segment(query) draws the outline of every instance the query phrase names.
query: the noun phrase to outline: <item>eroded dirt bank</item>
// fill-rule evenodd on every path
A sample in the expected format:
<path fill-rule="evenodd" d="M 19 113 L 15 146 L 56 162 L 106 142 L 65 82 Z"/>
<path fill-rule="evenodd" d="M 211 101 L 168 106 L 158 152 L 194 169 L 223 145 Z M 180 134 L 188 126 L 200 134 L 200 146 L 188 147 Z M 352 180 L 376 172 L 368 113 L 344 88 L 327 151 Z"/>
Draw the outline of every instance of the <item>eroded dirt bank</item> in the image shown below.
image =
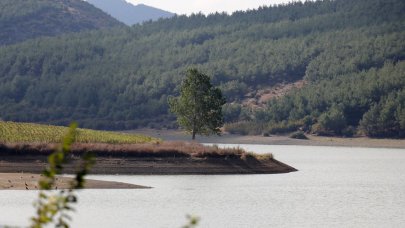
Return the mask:
<path fill-rule="evenodd" d="M 91 170 L 91 174 L 104 174 L 109 175 L 122 174 L 137 175 L 135 174 L 150 175 L 171 175 L 194 174 L 262 174 L 285 173 L 296 171 L 297 170 L 274 159 L 264 161 L 260 161 L 248 159 L 246 161 L 233 158 L 178 158 L 141 158 L 135 157 L 129 158 L 109 157 L 97 157 L 96 164 Z M 9 156 L 1 156 L 0 167 L 0 173 L 41 173 L 47 164 L 46 157 L 40 156 Z M 69 164 L 65 166 L 64 171 L 68 174 L 74 173 L 78 164 L 79 159 L 75 158 L 70 160 Z"/>
<path fill-rule="evenodd" d="M 215 146 L 205 146 L 197 143 L 177 142 L 165 142 L 153 144 L 118 144 L 114 145 L 108 144 L 74 144 L 66 159 L 67 163 L 64 167 L 64 173 L 74 173 L 81 160 L 80 158 L 88 151 L 94 152 L 96 164 L 91 170 L 91 174 L 157 174 L 162 175 L 166 174 L 170 175 L 193 174 L 260 174 L 287 173 L 297 170 L 272 158 L 272 154 L 260 155 L 249 153 L 240 148 L 219 148 Z M 52 153 L 57 145 L 47 144 L 0 144 L 0 173 L 21 172 L 35 173 L 40 174 L 47 164 L 47 156 Z"/>

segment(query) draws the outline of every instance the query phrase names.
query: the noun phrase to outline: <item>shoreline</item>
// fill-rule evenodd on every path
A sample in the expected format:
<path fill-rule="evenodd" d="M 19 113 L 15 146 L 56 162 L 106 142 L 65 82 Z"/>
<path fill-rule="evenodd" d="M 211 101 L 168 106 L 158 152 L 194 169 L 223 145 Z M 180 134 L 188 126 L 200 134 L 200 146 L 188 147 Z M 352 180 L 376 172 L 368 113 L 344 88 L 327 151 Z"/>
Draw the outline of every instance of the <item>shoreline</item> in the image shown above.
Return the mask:
<path fill-rule="evenodd" d="M 251 144 L 274 145 L 279 145 L 310 146 L 321 146 L 344 147 L 382 148 L 392 148 L 405 149 L 405 139 L 377 139 L 365 137 L 358 137 L 348 138 L 305 135 L 310 139 L 306 140 L 289 138 L 288 136 L 282 135 L 272 135 L 269 137 L 260 136 L 240 135 L 225 133 L 221 136 L 197 136 L 195 141 L 200 143 L 221 144 Z M 150 135 L 148 136 L 160 138 L 165 141 L 191 141 L 191 136 L 184 132 L 179 130 L 167 130 L 145 129 L 138 129 L 123 132 L 128 133 L 132 133 Z"/>
<path fill-rule="evenodd" d="M 298 170 L 292 167 L 274 159 L 270 159 L 265 161 L 259 161 L 252 159 L 243 160 L 236 158 L 144 158 L 118 158 L 96 157 L 96 163 L 88 174 L 93 175 L 213 175 L 236 174 L 274 174 L 294 172 Z M 0 173 L 29 173 L 40 174 L 47 165 L 47 157 L 43 156 L 2 156 L 0 163 Z M 64 166 L 64 174 L 74 174 L 77 166 L 81 162 L 77 156 Z"/>
<path fill-rule="evenodd" d="M 42 176 L 42 174 L 26 173 L 16 173 L 12 172 L 10 173 L 6 173 L 0 172 L 0 190 L 38 190 L 38 182 Z M 150 189 L 151 187 L 144 186 L 125 183 L 112 181 L 105 181 L 89 179 L 86 179 L 84 189 Z M 55 189 L 66 189 L 69 187 L 69 183 L 74 179 L 71 177 L 61 176 L 57 176 L 55 184 Z"/>
<path fill-rule="evenodd" d="M 89 174 L 105 174 L 114 175 L 118 174 L 135 175 L 185 175 L 192 174 L 201 175 L 224 174 L 262 174 L 285 173 L 297 171 L 295 168 L 274 159 L 272 154 L 257 154 L 249 153 L 239 148 L 228 148 L 222 149 L 215 146 L 205 146 L 199 143 L 177 142 L 163 142 L 152 144 L 118 144 L 114 145 L 110 144 L 73 144 L 64 164 L 63 171 L 66 174 L 73 174 L 78 166 L 82 161 L 81 157 L 90 151 L 94 154 L 96 163 L 91 169 Z M 35 173 L 40 174 L 48 164 L 48 157 L 54 150 L 55 144 L 35 144 L 22 143 L 20 144 L 0 144 L 0 173 Z"/>

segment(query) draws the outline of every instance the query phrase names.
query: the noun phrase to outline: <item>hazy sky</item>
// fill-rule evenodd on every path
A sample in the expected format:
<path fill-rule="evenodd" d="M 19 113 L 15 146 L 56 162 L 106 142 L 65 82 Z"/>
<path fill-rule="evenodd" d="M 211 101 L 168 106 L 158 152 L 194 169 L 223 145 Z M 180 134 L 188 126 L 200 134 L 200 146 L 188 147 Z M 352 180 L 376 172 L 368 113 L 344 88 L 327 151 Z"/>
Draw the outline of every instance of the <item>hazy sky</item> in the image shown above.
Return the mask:
<path fill-rule="evenodd" d="M 231 13 L 237 10 L 244 10 L 257 8 L 261 6 L 266 5 L 266 6 L 275 4 L 291 2 L 293 0 L 125 0 L 134 4 L 144 3 L 143 4 L 155 7 L 175 13 L 180 14 L 188 14 L 201 12 L 205 14 L 213 13 L 217 11 L 220 12 L 226 11 L 225 12 Z"/>

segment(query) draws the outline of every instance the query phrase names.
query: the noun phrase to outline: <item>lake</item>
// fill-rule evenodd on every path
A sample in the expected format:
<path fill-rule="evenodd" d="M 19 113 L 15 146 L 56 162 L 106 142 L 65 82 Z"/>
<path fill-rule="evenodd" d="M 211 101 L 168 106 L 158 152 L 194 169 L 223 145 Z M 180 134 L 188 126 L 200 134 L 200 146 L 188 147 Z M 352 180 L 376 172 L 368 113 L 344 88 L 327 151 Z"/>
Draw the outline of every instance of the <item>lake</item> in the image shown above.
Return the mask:
<path fill-rule="evenodd" d="M 77 213 L 73 214 L 73 227 L 180 227 L 186 223 L 185 214 L 201 216 L 200 227 L 405 227 L 405 149 L 384 149 L 329 147 L 252 145 L 239 145 L 247 150 L 259 153 L 272 152 L 277 159 L 300 170 L 294 173 L 266 175 L 158 176 L 90 176 L 94 179 L 119 181 L 155 187 L 153 189 L 137 190 L 82 190 L 79 195 L 79 203 L 76 207 Z M 15 225 L 28 225 L 28 219 L 34 212 L 32 204 L 38 193 L 33 191 L 0 191 L 0 224 Z"/>

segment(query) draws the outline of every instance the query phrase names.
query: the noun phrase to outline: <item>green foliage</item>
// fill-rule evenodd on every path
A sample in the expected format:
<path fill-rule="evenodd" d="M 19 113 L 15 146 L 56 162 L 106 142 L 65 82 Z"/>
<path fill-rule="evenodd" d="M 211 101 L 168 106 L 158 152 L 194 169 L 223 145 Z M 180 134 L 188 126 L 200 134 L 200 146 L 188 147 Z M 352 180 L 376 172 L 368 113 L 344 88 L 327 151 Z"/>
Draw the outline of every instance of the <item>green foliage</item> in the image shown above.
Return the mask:
<path fill-rule="evenodd" d="M 238 100 L 242 98 L 242 95 L 246 94 L 248 92 L 248 88 L 247 84 L 243 82 L 238 82 L 237 80 L 234 80 L 227 82 L 220 85 L 221 90 L 227 98 L 228 97 L 233 99 L 231 100 Z"/>
<path fill-rule="evenodd" d="M 221 89 L 229 102 L 239 103 L 247 93 L 272 86 L 280 82 L 293 82 L 304 78 L 308 84 L 301 90 L 293 92 L 284 98 L 271 101 L 265 109 L 252 115 L 251 109 L 227 108 L 225 114 L 227 121 L 253 121 L 262 125 L 264 130 L 269 124 L 276 125 L 283 121 L 292 122 L 301 120 L 308 116 L 316 122 L 322 113 L 327 112 L 333 105 L 342 104 L 347 125 L 357 127 L 364 114 L 392 90 L 397 91 L 403 87 L 403 73 L 400 69 L 405 57 L 404 41 L 405 3 L 401 0 L 327 0 L 319 1 L 295 2 L 288 4 L 235 13 L 231 15 L 223 14 L 179 16 L 135 26 L 65 35 L 55 38 L 43 38 L 0 48 L 0 119 L 28 122 L 42 122 L 65 125 L 72 119 L 76 119 L 82 127 L 100 129 L 127 129 L 145 126 L 171 126 L 175 119 L 168 111 L 167 96 L 178 94 L 182 79 L 180 75 L 188 66 L 194 66 L 212 76 L 212 83 Z"/>
<path fill-rule="evenodd" d="M 263 132 L 264 133 L 262 129 L 264 124 L 260 125 L 250 121 L 239 121 L 241 122 L 227 123 L 224 126 L 225 131 L 226 131 L 232 134 L 249 135 L 257 135 L 262 133 Z"/>
<path fill-rule="evenodd" d="M 92 29 L 97 29 L 123 25 L 105 13 L 84 1 L 76 0 L 66 0 L 62 1 L 48 0 L 0 0 L 0 45 L 11 44 L 17 43 L 26 40 L 46 36 L 57 36 L 65 33 L 76 32 Z"/>
<path fill-rule="evenodd" d="M 266 129 L 266 131 L 270 133 L 271 134 L 281 134 L 290 132 L 298 130 L 300 127 L 304 126 L 304 124 L 302 120 L 297 120 L 299 121 L 284 121 L 277 123 L 270 123 Z"/>
<path fill-rule="evenodd" d="M 266 126 L 269 122 L 281 123 L 287 119 L 288 123 L 301 120 L 304 116 L 308 117 L 310 121 L 301 127 L 312 128 L 313 132 L 323 135 L 341 135 L 350 136 L 357 132 L 353 127 L 359 126 L 367 136 L 378 137 L 403 137 L 401 122 L 403 118 L 403 107 L 405 106 L 402 93 L 405 87 L 405 61 L 400 61 L 396 63 L 387 62 L 380 68 L 372 68 L 368 70 L 364 70 L 354 73 L 349 73 L 337 76 L 330 79 L 324 79 L 315 83 L 311 83 L 299 90 L 293 91 L 287 95 L 277 100 L 273 100 L 268 103 L 266 109 L 256 114 L 256 121 Z"/>
<path fill-rule="evenodd" d="M 43 173 L 44 177 L 40 180 L 39 184 L 41 191 L 40 191 L 38 200 L 35 204 L 36 211 L 36 215 L 31 218 L 32 223 L 30 227 L 35 228 L 40 228 L 52 224 L 56 227 L 69 227 L 68 221 L 71 220 L 69 212 L 74 211 L 73 204 L 77 202 L 77 197 L 74 192 L 74 189 L 79 189 L 83 188 L 85 182 L 84 177 L 89 171 L 91 167 L 95 162 L 94 157 L 87 153 L 83 158 L 82 166 L 78 170 L 75 179 L 70 184 L 70 188 L 66 190 L 61 190 L 56 194 L 50 194 L 41 190 L 52 190 L 56 179 L 56 175 L 62 174 L 63 166 L 67 161 L 66 158 L 75 139 L 77 124 L 72 124 L 69 129 L 69 131 L 63 139 L 63 142 L 59 149 L 48 157 L 49 165 Z"/>
<path fill-rule="evenodd" d="M 350 126 L 346 127 L 346 128 L 342 130 L 341 134 L 343 135 L 341 136 L 348 137 L 352 137 L 357 134 L 357 130 L 356 128 L 352 126 Z"/>
<path fill-rule="evenodd" d="M 195 216 L 193 216 L 187 215 L 188 224 L 185 225 L 181 228 L 195 228 L 197 227 L 200 220 L 201 219 Z"/>
<path fill-rule="evenodd" d="M 373 137 L 405 137 L 405 127 L 404 123 L 405 117 L 404 112 L 405 114 L 405 90 L 402 90 L 396 93 L 390 93 L 387 97 L 383 97 L 381 101 L 375 104 L 364 114 L 363 118 L 360 123 L 360 126 L 366 135 Z"/>
<path fill-rule="evenodd" d="M 319 127 L 318 129 L 314 130 L 314 132 L 320 134 L 324 135 L 333 134 L 341 134 L 342 130 L 346 128 L 346 121 L 343 110 L 340 107 L 336 106 L 332 106 L 332 108 L 326 112 L 321 115 L 320 116 L 318 121 Z"/>
<path fill-rule="evenodd" d="M 56 143 L 61 141 L 68 129 L 67 127 L 61 127 L 57 126 L 26 123 L 6 122 L 0 121 L 0 142 L 7 143 Z M 75 141 L 79 143 L 99 143 L 122 144 L 144 143 L 149 142 L 156 142 L 160 140 L 148 136 L 104 131 L 99 131 L 84 129 L 76 129 Z"/>
<path fill-rule="evenodd" d="M 270 122 L 246 121 L 237 122 L 233 123 L 227 123 L 224 127 L 226 131 L 233 134 L 250 135 L 279 134 L 283 134 L 295 131 L 304 126 L 306 126 L 302 119 L 298 121 L 292 121 Z"/>
<path fill-rule="evenodd" d="M 226 102 L 223 97 L 220 89 L 213 87 L 208 76 L 199 72 L 197 69 L 193 68 L 187 71 L 187 75 L 182 84 L 179 97 L 169 97 L 168 103 L 172 112 L 176 114 L 179 125 L 192 134 L 192 139 L 195 139 L 195 134 L 202 134 L 206 135 L 215 134 L 220 134 L 220 128 L 223 124 L 222 107 Z"/>
<path fill-rule="evenodd" d="M 222 109 L 222 112 L 224 116 L 224 121 L 227 122 L 233 122 L 241 119 L 242 117 L 242 106 L 238 104 L 232 103 L 228 103 L 224 105 Z"/>

